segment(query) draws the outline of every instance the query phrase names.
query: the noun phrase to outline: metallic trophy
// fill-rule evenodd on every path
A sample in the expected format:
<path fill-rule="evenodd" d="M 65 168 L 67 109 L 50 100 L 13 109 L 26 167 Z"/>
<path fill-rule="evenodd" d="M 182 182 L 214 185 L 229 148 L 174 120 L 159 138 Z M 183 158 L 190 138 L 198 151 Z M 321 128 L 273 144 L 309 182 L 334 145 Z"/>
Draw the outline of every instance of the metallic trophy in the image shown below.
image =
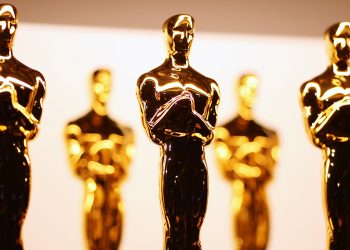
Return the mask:
<path fill-rule="evenodd" d="M 94 72 L 92 78 L 93 99 L 92 110 L 84 116 L 68 124 L 66 128 L 66 137 L 67 147 L 71 165 L 76 174 L 85 181 L 85 185 L 86 193 L 84 205 L 84 211 L 86 220 L 86 232 L 89 250 L 114 250 L 118 249 L 121 239 L 123 216 L 123 206 L 121 198 L 121 184 L 127 174 L 131 159 L 133 154 L 134 144 L 133 134 L 131 129 L 122 126 L 110 118 L 107 114 L 107 103 L 111 86 L 111 72 L 105 69 L 101 69 Z"/>
<path fill-rule="evenodd" d="M 28 152 L 28 141 L 34 138 L 38 131 L 39 122 L 41 117 L 46 84 L 43 76 L 38 72 L 26 66 L 17 60 L 13 55 L 12 46 L 18 23 L 17 12 L 14 6 L 7 4 L 0 4 L 0 104 L 0 203 L 0 249 L 7 250 L 22 250 L 23 246 L 21 238 L 21 230 L 26 214 L 28 206 L 30 189 L 30 162 Z"/>
<path fill-rule="evenodd" d="M 341 22 L 332 26 L 326 31 L 325 36 L 326 43 L 331 63 L 324 73 L 305 83 L 301 87 L 301 102 L 307 130 L 314 144 L 323 150 L 325 158 L 324 175 L 324 189 L 328 223 L 329 243 L 329 249 L 334 250 L 350 250 L 350 143 L 350 22 Z"/>
<path fill-rule="evenodd" d="M 160 179 L 161 203 L 163 207 L 164 227 L 164 249 L 168 250 L 191 249 L 201 249 L 199 235 L 206 211 L 207 203 L 207 169 L 205 160 L 204 147 L 210 143 L 214 135 L 214 128 L 217 118 L 217 110 L 220 96 L 217 82 L 202 75 L 189 66 L 189 54 L 194 34 L 194 19 L 188 15 L 176 15 L 169 18 L 163 25 L 163 31 L 168 51 L 168 56 L 162 65 L 143 75 L 138 79 L 137 88 L 137 95 L 141 110 L 141 114 L 144 127 L 150 139 L 155 143 L 161 146 L 161 175 Z"/>
<path fill-rule="evenodd" d="M 265 250 L 268 242 L 269 230 L 269 222 L 268 205 L 266 199 L 266 185 L 272 177 L 278 151 L 278 141 L 277 134 L 273 131 L 263 127 L 254 121 L 252 111 L 256 96 L 256 92 L 258 80 L 254 74 L 246 74 L 239 79 L 237 91 L 238 95 L 238 116 L 224 125 L 216 129 L 215 150 L 221 171 L 226 179 L 232 183 L 234 194 L 232 209 L 233 215 L 233 223 L 235 231 L 235 238 L 237 249 L 242 250 Z"/>

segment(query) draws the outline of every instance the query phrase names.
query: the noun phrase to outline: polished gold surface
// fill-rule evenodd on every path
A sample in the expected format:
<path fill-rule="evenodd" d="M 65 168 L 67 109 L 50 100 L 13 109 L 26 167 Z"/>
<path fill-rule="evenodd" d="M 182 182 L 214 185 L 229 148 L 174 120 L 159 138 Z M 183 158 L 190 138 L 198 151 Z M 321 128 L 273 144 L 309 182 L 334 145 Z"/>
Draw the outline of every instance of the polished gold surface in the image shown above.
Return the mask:
<path fill-rule="evenodd" d="M 328 226 L 329 249 L 334 250 L 350 250 L 350 159 L 349 155 L 350 149 L 350 40 L 350 22 L 341 22 L 332 26 L 326 31 L 325 38 L 328 53 L 330 60 L 330 64 L 324 73 L 305 83 L 301 87 L 301 103 L 307 129 L 311 139 L 315 145 L 323 149 L 325 159 L 324 172 L 324 187 Z"/>
<path fill-rule="evenodd" d="M 28 207 L 30 188 L 30 163 L 27 146 L 29 140 L 33 139 L 37 133 L 42 112 L 43 102 L 46 86 L 44 78 L 40 73 L 26 66 L 17 60 L 13 54 L 12 46 L 18 23 L 17 12 L 14 6 L 7 4 L 0 4 L 0 117 L 0 228 L 0 249 L 9 250 L 22 250 L 23 246 L 21 238 L 21 230 L 26 214 Z"/>
<path fill-rule="evenodd" d="M 123 126 L 114 121 L 108 116 L 107 103 L 111 86 L 111 74 L 109 70 L 101 69 L 94 72 L 92 79 L 93 100 L 92 109 L 88 114 L 68 124 L 66 128 L 66 140 L 70 163 L 74 171 L 85 183 L 85 187 L 86 193 L 84 205 L 84 210 L 86 221 L 86 231 L 88 243 L 88 249 L 93 250 L 114 250 L 118 249 L 120 242 L 122 233 L 123 213 L 123 206 L 121 198 L 121 184 L 127 175 L 130 163 L 134 150 L 134 139 L 131 129 Z"/>
<path fill-rule="evenodd" d="M 239 79 L 237 91 L 238 95 L 238 116 L 224 125 L 216 128 L 215 150 L 220 169 L 225 178 L 232 183 L 234 195 L 232 204 L 233 220 L 235 235 L 236 249 L 245 250 L 263 250 L 267 247 L 269 232 L 269 221 L 268 206 L 266 196 L 266 185 L 272 176 L 278 153 L 278 141 L 277 134 L 273 131 L 263 127 L 254 121 L 252 111 L 256 96 L 256 92 L 258 84 L 258 80 L 256 76 L 252 74 L 246 74 Z"/>
<path fill-rule="evenodd" d="M 213 138 L 214 128 L 217 118 L 217 109 L 219 101 L 219 89 L 217 83 L 194 70 L 189 64 L 189 54 L 194 34 L 194 19 L 188 15 L 176 15 L 168 19 L 163 26 L 163 32 L 168 52 L 168 56 L 162 65 L 143 75 L 138 79 L 137 88 L 137 95 L 140 106 L 143 125 L 150 139 L 161 146 L 161 170 L 160 179 L 161 203 L 163 208 L 164 228 L 164 250 L 180 250 L 201 249 L 199 237 L 200 229 L 204 219 L 207 203 L 207 170 L 204 151 L 204 146 L 210 143 Z"/>

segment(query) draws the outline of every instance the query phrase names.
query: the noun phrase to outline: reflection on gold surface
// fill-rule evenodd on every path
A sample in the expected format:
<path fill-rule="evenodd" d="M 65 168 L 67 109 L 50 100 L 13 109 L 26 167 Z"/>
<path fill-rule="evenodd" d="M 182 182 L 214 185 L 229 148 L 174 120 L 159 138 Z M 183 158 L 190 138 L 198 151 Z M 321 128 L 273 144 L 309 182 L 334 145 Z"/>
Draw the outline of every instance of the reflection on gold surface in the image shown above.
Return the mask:
<path fill-rule="evenodd" d="M 28 207 L 30 187 L 30 162 L 28 152 L 28 141 L 34 138 L 38 131 L 38 128 L 42 113 L 43 104 L 46 88 L 46 84 L 44 78 L 41 73 L 30 68 L 20 62 L 14 57 L 12 48 L 15 33 L 18 25 L 17 12 L 14 6 L 7 4 L 0 4 L 0 153 L 0 249 L 15 249 L 22 250 L 23 246 L 21 238 L 21 230 L 26 214 Z"/>
<path fill-rule="evenodd" d="M 219 101 L 219 88 L 215 81 L 200 74 L 189 65 L 189 54 L 194 34 L 194 19 L 188 15 L 177 15 L 168 19 L 163 26 L 163 32 L 168 52 L 168 56 L 163 64 L 157 68 L 143 75 L 138 79 L 137 88 L 137 95 L 140 106 L 143 125 L 150 139 L 161 146 L 161 174 L 160 178 L 161 202 L 163 207 L 164 227 L 164 249 L 170 250 L 187 249 L 197 250 L 201 248 L 199 237 L 200 230 L 206 210 L 207 198 L 207 171 L 204 152 L 204 146 L 210 143 L 213 138 L 213 132 L 217 117 L 217 109 Z"/>
<path fill-rule="evenodd" d="M 239 103 L 238 108 L 238 116 L 231 121 L 216 129 L 215 150 L 221 172 L 232 184 L 234 193 L 234 197 L 232 207 L 234 218 L 235 238 L 237 249 L 244 250 L 262 250 L 266 249 L 269 231 L 268 206 L 266 200 L 266 184 L 271 178 L 278 155 L 278 140 L 275 132 L 265 128 L 258 124 L 253 120 L 252 110 L 256 96 L 256 91 L 258 84 L 258 80 L 255 75 L 247 74 L 241 77 L 239 81 L 237 90 Z"/>
<path fill-rule="evenodd" d="M 66 128 L 66 138 L 69 157 L 71 165 L 75 173 L 84 180 L 85 184 L 86 194 L 84 206 L 88 244 L 88 249 L 93 250 L 107 250 L 118 249 L 121 237 L 123 216 L 123 207 L 121 199 L 120 189 L 121 183 L 127 174 L 131 159 L 134 153 L 134 140 L 132 131 L 128 128 L 120 125 L 108 117 L 107 103 L 111 86 L 111 74 L 109 70 L 102 69 L 94 72 L 92 81 L 93 97 L 92 110 L 86 115 L 68 124 Z"/>
<path fill-rule="evenodd" d="M 301 104 L 305 120 L 306 127 L 311 139 L 315 145 L 323 149 L 325 158 L 324 176 L 325 198 L 328 222 L 329 242 L 329 249 L 333 250 L 350 249 L 350 219 L 350 177 L 349 173 L 350 167 L 349 161 L 350 143 L 350 43 L 350 22 L 341 22 L 330 27 L 325 34 L 325 39 L 330 60 L 330 64 L 324 73 L 305 83 L 301 87 Z"/>

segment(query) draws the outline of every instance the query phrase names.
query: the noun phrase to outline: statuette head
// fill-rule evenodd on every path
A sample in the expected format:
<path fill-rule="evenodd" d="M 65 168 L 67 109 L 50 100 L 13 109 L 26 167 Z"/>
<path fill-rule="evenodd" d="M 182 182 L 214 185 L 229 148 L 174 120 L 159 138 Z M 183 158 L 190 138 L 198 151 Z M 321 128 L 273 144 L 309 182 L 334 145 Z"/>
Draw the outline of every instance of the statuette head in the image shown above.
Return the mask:
<path fill-rule="evenodd" d="M 12 47 L 15 33 L 17 29 L 18 20 L 17 17 L 17 11 L 15 7 L 9 4 L 0 4 L 0 43 L 2 47 Z"/>
<path fill-rule="evenodd" d="M 182 53 L 186 54 L 189 53 L 192 44 L 194 33 L 194 20 L 192 16 L 184 14 L 179 14 L 181 15 L 176 15 L 171 17 L 164 22 L 163 27 L 163 32 L 167 48 L 169 54 Z"/>
<path fill-rule="evenodd" d="M 107 101 L 109 100 L 109 96 L 111 88 L 112 81 L 111 76 L 111 71 L 110 71 L 106 69 L 99 69 L 94 72 L 92 76 L 92 84 L 93 96 L 94 100 L 100 103 L 101 104 L 106 105 Z"/>
<path fill-rule="evenodd" d="M 258 84 L 258 79 L 256 75 L 252 74 L 243 74 L 239 79 L 237 83 L 237 91 L 239 99 L 239 104 L 245 108 L 246 109 L 251 110 L 253 107 L 256 99 L 256 95 Z"/>
<path fill-rule="evenodd" d="M 325 38 L 327 46 L 328 53 L 332 63 L 343 63 L 345 67 L 345 65 L 350 65 L 350 22 L 341 22 L 333 25 L 329 28 L 328 29 L 325 34 Z"/>

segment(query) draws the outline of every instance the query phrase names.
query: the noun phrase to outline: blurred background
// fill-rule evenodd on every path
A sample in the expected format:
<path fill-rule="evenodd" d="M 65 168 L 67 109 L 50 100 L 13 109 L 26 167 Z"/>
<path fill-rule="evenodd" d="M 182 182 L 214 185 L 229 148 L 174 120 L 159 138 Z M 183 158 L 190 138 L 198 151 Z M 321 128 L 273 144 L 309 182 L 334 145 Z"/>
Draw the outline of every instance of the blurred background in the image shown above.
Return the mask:
<path fill-rule="evenodd" d="M 275 129 L 279 133 L 281 145 L 281 155 L 275 170 L 275 176 L 268 188 L 271 219 L 270 250 L 305 250 L 326 248 L 326 230 L 322 194 L 322 152 L 310 143 L 305 132 L 298 98 L 300 84 L 325 71 L 328 61 L 324 48 L 323 33 L 327 27 L 338 21 L 345 21 L 349 16 L 350 2 L 345 0 L 333 1 L 279 1 L 275 0 L 229 1 L 225 0 L 209 1 L 94 1 L 30 1 L 16 0 L 10 2 L 17 7 L 20 21 L 14 47 L 14 55 L 25 64 L 43 73 L 47 82 L 47 92 L 39 136 L 29 145 L 32 164 L 32 188 L 30 205 L 24 228 L 23 235 L 26 250 L 84 250 L 84 240 L 82 211 L 84 190 L 82 181 L 73 175 L 68 163 L 63 133 L 65 124 L 85 114 L 91 107 L 89 83 L 92 71 L 99 67 L 107 67 L 113 71 L 114 83 L 109 107 L 111 116 L 121 123 L 133 127 L 136 137 L 136 154 L 128 177 L 123 186 L 123 196 L 125 204 L 125 223 L 121 250 L 150 249 L 162 249 L 162 222 L 159 198 L 159 148 L 148 140 L 142 128 L 139 109 L 136 98 L 136 81 L 140 75 L 160 65 L 166 56 L 162 38 L 161 26 L 164 20 L 174 14 L 189 13 L 196 19 L 196 31 L 190 59 L 191 65 L 201 73 L 216 80 L 221 88 L 222 99 L 219 110 L 219 124 L 226 122 L 236 114 L 236 96 L 234 92 L 236 80 L 242 73 L 255 72 L 261 80 L 255 111 L 256 120 L 265 126 Z M 209 175 L 209 199 L 208 208 L 201 235 L 203 249 L 233 249 L 231 203 L 234 198 L 230 184 L 220 176 L 211 144 L 206 150 Z"/>

